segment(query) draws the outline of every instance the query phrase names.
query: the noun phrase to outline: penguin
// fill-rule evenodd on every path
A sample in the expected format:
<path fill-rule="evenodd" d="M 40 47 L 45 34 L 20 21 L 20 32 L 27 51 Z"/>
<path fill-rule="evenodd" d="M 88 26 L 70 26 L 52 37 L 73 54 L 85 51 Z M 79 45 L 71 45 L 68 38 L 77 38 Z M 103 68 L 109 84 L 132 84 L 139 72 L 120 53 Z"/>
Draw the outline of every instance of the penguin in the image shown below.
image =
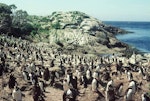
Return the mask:
<path fill-rule="evenodd" d="M 102 76 L 103 78 L 103 80 L 107 81 L 111 79 L 110 73 L 107 71 L 105 72 L 104 72 Z"/>
<path fill-rule="evenodd" d="M 94 78 L 98 79 L 99 77 L 99 76 L 98 72 L 94 72 L 92 76 Z"/>
<path fill-rule="evenodd" d="M 142 77 L 142 79 L 145 75 L 143 71 L 143 69 L 144 68 L 140 67 L 138 72 L 140 77 Z"/>
<path fill-rule="evenodd" d="M 106 90 L 107 92 L 108 90 L 110 85 L 113 86 L 113 80 L 111 80 L 107 83 Z"/>
<path fill-rule="evenodd" d="M 137 86 L 136 88 L 136 82 L 133 80 L 131 80 L 128 87 L 131 88 L 132 88 L 133 95 L 134 94 L 135 94 Z"/>
<path fill-rule="evenodd" d="M 42 95 L 41 89 L 40 89 L 39 85 L 35 84 L 34 85 L 32 89 L 32 93 L 33 101 L 39 101 L 41 97 L 42 100 L 40 101 L 44 101 L 44 99 Z"/>
<path fill-rule="evenodd" d="M 93 92 L 97 92 L 98 90 L 98 82 L 96 78 L 93 78 L 92 83 L 92 90 Z"/>
<path fill-rule="evenodd" d="M 128 71 L 127 73 L 127 77 L 129 81 L 132 80 L 133 80 L 133 76 L 131 72 Z"/>
<path fill-rule="evenodd" d="M 69 84 L 67 83 L 67 79 L 64 79 L 63 82 L 63 90 L 66 91 L 69 89 Z"/>
<path fill-rule="evenodd" d="M 72 82 L 71 82 L 74 89 L 77 90 L 78 90 L 78 86 L 76 85 L 78 85 L 77 78 L 76 76 L 73 76 Z"/>
<path fill-rule="evenodd" d="M 86 72 L 86 77 L 88 81 L 88 84 L 92 83 L 91 82 L 92 77 L 91 76 L 91 71 L 88 69 Z"/>
<path fill-rule="evenodd" d="M 126 91 L 125 96 L 125 101 L 132 101 L 133 92 L 132 88 L 128 88 Z"/>
<path fill-rule="evenodd" d="M 29 79 L 28 74 L 26 71 L 23 71 L 22 74 L 25 81 L 27 81 Z"/>
<path fill-rule="evenodd" d="M 66 78 L 68 85 L 70 82 L 70 75 L 68 73 Z"/>
<path fill-rule="evenodd" d="M 77 93 L 75 90 L 70 88 L 71 89 L 69 89 L 63 93 L 63 101 L 76 101 Z"/>
<path fill-rule="evenodd" d="M 50 77 L 51 78 L 50 85 L 53 86 L 54 86 L 56 76 L 55 75 L 55 71 L 52 71 Z"/>
<path fill-rule="evenodd" d="M 84 86 L 84 88 L 87 88 L 87 81 L 88 81 L 85 75 L 83 75 L 82 78 L 82 82 Z"/>
<path fill-rule="evenodd" d="M 32 82 L 33 78 L 33 74 L 31 73 L 29 73 L 29 76 L 30 80 L 29 78 L 30 82 Z"/>
<path fill-rule="evenodd" d="M 98 66 L 97 65 L 95 70 L 99 72 L 101 68 L 99 65 Z"/>
<path fill-rule="evenodd" d="M 66 93 L 66 94 L 68 97 L 69 98 L 73 98 L 73 94 L 71 90 L 72 89 L 68 89 Z"/>
<path fill-rule="evenodd" d="M 42 92 L 45 92 L 44 83 L 43 81 L 39 81 L 39 86 Z"/>
<path fill-rule="evenodd" d="M 123 88 L 123 83 L 121 83 L 115 87 L 116 95 L 121 96 Z"/>
<path fill-rule="evenodd" d="M 44 70 L 43 79 L 46 81 L 44 82 L 49 81 L 50 77 L 50 72 L 48 68 L 47 68 Z"/>
<path fill-rule="evenodd" d="M 56 78 L 59 79 L 60 77 L 59 73 L 57 72 L 55 72 Z"/>
<path fill-rule="evenodd" d="M 17 83 L 16 78 L 15 79 L 14 75 L 11 74 L 9 78 L 8 84 L 10 89 L 14 88 L 16 83 Z"/>
<path fill-rule="evenodd" d="M 105 95 L 106 101 L 115 101 L 116 97 L 115 98 L 115 93 L 114 89 L 112 85 L 108 85 L 106 90 Z"/>
<path fill-rule="evenodd" d="M 22 94 L 20 89 L 16 86 L 15 86 L 13 91 L 12 94 L 13 100 L 18 101 L 22 101 Z"/>
<path fill-rule="evenodd" d="M 141 95 L 141 101 L 150 101 L 150 98 L 146 95 L 148 94 L 144 93 Z"/>

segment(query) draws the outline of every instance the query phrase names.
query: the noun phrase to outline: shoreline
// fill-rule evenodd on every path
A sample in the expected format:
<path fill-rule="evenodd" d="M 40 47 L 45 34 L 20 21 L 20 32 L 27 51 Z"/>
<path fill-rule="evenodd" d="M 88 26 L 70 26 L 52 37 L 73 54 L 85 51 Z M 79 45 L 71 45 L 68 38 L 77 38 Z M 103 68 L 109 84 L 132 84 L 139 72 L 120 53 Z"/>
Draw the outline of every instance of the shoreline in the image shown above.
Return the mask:
<path fill-rule="evenodd" d="M 141 53 L 150 53 L 150 48 L 149 43 L 148 45 L 150 39 L 149 34 L 150 22 L 137 22 L 131 21 L 133 22 L 129 21 L 130 22 L 126 21 L 116 21 L 118 22 L 114 21 L 106 21 L 106 24 L 113 25 L 113 26 L 121 28 L 134 33 L 130 33 L 120 34 L 115 35 L 116 38 L 122 42 L 127 44 L 134 48 L 135 48 Z"/>

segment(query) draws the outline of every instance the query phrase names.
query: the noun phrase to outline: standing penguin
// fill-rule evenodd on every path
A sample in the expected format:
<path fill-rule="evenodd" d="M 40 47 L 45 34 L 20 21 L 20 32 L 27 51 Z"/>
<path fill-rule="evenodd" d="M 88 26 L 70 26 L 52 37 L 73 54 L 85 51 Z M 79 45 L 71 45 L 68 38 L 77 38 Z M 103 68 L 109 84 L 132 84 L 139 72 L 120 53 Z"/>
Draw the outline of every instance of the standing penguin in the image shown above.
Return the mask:
<path fill-rule="evenodd" d="M 125 101 L 132 101 L 133 92 L 132 88 L 128 88 L 126 91 L 125 96 Z"/>
<path fill-rule="evenodd" d="M 39 81 L 39 86 L 42 92 L 45 92 L 44 83 L 43 81 Z"/>
<path fill-rule="evenodd" d="M 143 93 L 141 96 L 141 98 L 142 100 L 140 101 L 150 101 L 150 99 L 147 95 L 147 93 Z"/>
<path fill-rule="evenodd" d="M 13 100 L 18 101 L 22 101 L 22 94 L 20 89 L 16 86 L 15 86 L 13 91 L 12 94 Z"/>
<path fill-rule="evenodd" d="M 91 74 L 92 74 L 89 68 L 86 72 L 87 83 L 90 84 L 92 79 Z"/>
<path fill-rule="evenodd" d="M 99 77 L 99 73 L 95 71 L 92 76 L 94 78 L 98 79 Z"/>
<path fill-rule="evenodd" d="M 97 92 L 98 90 L 98 82 L 96 78 L 95 77 L 92 81 L 92 90 L 93 92 Z"/>
<path fill-rule="evenodd" d="M 68 89 L 68 90 L 64 92 L 63 97 L 63 101 L 76 101 L 77 93 L 74 89 Z"/>
<path fill-rule="evenodd" d="M 123 83 L 121 83 L 115 87 L 115 89 L 116 95 L 121 96 L 123 88 Z"/>
<path fill-rule="evenodd" d="M 44 101 L 44 99 L 42 95 L 43 95 L 39 86 L 40 85 L 34 84 L 34 85 L 32 89 L 32 96 L 34 101 Z"/>
<path fill-rule="evenodd" d="M 9 78 L 8 84 L 10 89 L 14 88 L 14 87 L 17 82 L 16 81 L 16 77 L 15 79 L 14 75 L 11 74 Z"/>
<path fill-rule="evenodd" d="M 113 80 L 111 80 L 107 83 L 106 90 L 107 92 L 108 90 L 110 85 L 113 86 Z"/>
<path fill-rule="evenodd" d="M 28 72 L 24 71 L 23 70 L 22 74 L 25 81 L 28 81 L 29 75 L 28 77 Z"/>
<path fill-rule="evenodd" d="M 66 91 L 69 89 L 69 85 L 66 79 L 64 79 L 63 82 L 63 90 Z"/>
<path fill-rule="evenodd" d="M 32 84 L 33 80 L 33 73 L 32 72 L 30 73 L 29 74 L 30 81 Z"/>
<path fill-rule="evenodd" d="M 107 84 L 106 90 L 105 93 L 106 101 L 115 101 L 115 94 L 113 86 L 113 80 L 110 80 Z"/>
<path fill-rule="evenodd" d="M 88 81 L 85 74 L 84 76 L 83 74 L 82 79 L 82 81 L 85 89 L 86 87 L 87 89 L 87 81 Z"/>
<path fill-rule="evenodd" d="M 78 89 L 77 84 L 78 86 L 77 77 L 75 76 L 73 76 L 72 85 L 75 90 L 77 90 Z"/>
<path fill-rule="evenodd" d="M 52 71 L 51 74 L 50 79 L 51 77 L 50 85 L 53 86 L 54 85 L 56 76 L 55 75 L 55 71 Z"/>
<path fill-rule="evenodd" d="M 136 88 L 136 82 L 133 80 L 131 80 L 128 87 L 131 88 L 132 88 L 132 93 L 135 94 L 137 86 Z"/>
<path fill-rule="evenodd" d="M 132 80 L 133 80 L 133 76 L 131 72 L 128 71 L 127 73 L 127 77 L 129 81 Z"/>
<path fill-rule="evenodd" d="M 105 93 L 106 95 L 106 101 L 115 101 L 116 97 L 115 99 L 115 93 L 114 89 L 112 85 L 109 85 L 108 88 Z"/>
<path fill-rule="evenodd" d="M 43 75 L 43 79 L 46 81 L 44 82 L 49 81 L 50 77 L 50 73 L 48 68 L 47 67 L 44 71 Z"/>

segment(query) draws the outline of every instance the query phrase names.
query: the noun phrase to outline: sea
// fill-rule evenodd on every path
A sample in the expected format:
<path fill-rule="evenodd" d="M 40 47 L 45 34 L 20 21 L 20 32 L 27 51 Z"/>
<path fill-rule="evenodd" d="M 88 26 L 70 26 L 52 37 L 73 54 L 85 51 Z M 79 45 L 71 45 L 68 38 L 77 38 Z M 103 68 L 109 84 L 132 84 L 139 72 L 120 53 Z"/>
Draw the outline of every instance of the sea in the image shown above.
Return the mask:
<path fill-rule="evenodd" d="M 150 22 L 142 22 L 126 21 L 103 21 L 105 24 L 110 25 L 121 28 L 121 29 L 125 29 L 125 30 L 133 32 L 133 33 L 124 34 L 120 34 L 116 36 L 119 40 L 133 47 L 134 48 L 138 49 L 141 52 L 146 53 L 150 53 Z"/>

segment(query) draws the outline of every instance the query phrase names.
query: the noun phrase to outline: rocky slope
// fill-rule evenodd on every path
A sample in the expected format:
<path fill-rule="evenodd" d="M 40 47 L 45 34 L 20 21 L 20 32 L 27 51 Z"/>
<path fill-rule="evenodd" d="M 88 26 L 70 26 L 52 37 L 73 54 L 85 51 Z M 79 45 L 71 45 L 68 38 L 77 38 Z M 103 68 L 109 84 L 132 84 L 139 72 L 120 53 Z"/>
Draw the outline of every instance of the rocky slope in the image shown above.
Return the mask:
<path fill-rule="evenodd" d="M 38 23 L 40 24 L 42 30 L 43 28 L 44 30 L 45 31 L 40 31 L 40 34 L 36 34 L 36 36 L 34 37 L 36 41 L 38 40 L 43 41 L 43 40 L 52 44 L 55 43 L 66 49 L 76 50 L 77 49 L 82 48 L 81 50 L 85 52 L 86 51 L 90 49 L 91 51 L 91 53 L 105 53 L 105 52 L 109 53 L 122 51 L 126 49 L 127 45 L 121 42 L 117 39 L 116 38 L 114 34 L 121 33 L 127 33 L 127 31 L 111 26 L 105 25 L 103 22 L 84 13 L 76 11 L 68 12 L 53 12 L 50 16 L 38 18 L 38 22 L 37 23 L 37 18 L 34 17 L 33 24 Z"/>

